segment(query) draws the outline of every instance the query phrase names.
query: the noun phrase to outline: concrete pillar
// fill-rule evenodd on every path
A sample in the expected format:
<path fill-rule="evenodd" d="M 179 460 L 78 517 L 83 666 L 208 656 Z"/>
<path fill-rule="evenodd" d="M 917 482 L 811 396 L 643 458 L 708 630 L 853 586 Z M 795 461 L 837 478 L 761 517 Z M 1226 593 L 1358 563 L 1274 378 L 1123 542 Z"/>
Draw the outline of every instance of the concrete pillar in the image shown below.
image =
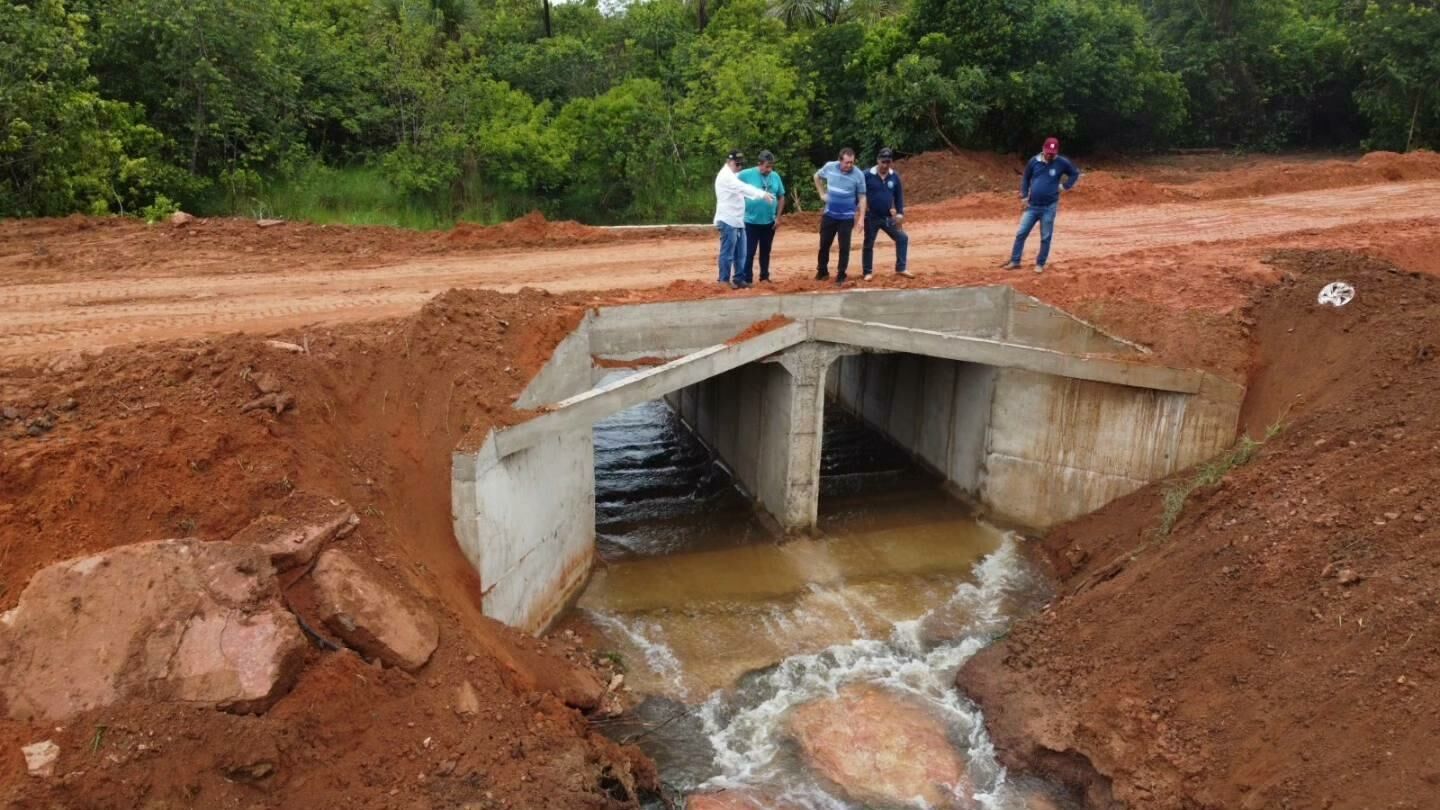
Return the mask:
<path fill-rule="evenodd" d="M 786 532 L 810 531 L 817 525 L 826 374 L 837 357 L 858 353 L 856 349 L 829 343 L 808 342 L 787 350 L 774 359 L 789 372 L 788 398 L 789 426 L 785 452 L 785 472 L 780 493 L 773 493 L 767 506 Z M 767 500 L 766 493 L 761 493 L 762 502 Z"/>

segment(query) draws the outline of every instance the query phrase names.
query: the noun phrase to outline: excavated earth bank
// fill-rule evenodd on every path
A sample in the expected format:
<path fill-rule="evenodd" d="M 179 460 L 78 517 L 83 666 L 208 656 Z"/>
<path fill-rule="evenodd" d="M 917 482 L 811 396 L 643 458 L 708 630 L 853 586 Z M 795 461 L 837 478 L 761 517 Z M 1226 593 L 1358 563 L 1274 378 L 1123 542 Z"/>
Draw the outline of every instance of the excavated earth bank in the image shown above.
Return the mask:
<path fill-rule="evenodd" d="M 1049 533 L 1040 547 L 1059 580 L 1058 597 L 1043 614 L 1020 623 L 1009 636 L 972 659 L 957 680 L 985 709 L 993 736 L 1011 766 L 1060 778 L 1085 797 L 1087 807 L 1259 809 L 1288 808 L 1430 808 L 1440 795 L 1440 762 L 1433 753 L 1440 725 L 1440 488 L 1440 281 L 1349 253 L 1281 254 L 1275 264 L 1287 271 L 1278 285 L 1261 293 L 1243 316 L 1253 327 L 1252 381 L 1241 425 L 1256 439 L 1278 430 L 1254 460 L 1191 494 L 1168 537 L 1158 533 L 1166 491 L 1195 474 L 1156 484 Z M 1340 278 L 1357 287 L 1356 300 L 1339 310 L 1315 304 L 1320 287 Z"/>

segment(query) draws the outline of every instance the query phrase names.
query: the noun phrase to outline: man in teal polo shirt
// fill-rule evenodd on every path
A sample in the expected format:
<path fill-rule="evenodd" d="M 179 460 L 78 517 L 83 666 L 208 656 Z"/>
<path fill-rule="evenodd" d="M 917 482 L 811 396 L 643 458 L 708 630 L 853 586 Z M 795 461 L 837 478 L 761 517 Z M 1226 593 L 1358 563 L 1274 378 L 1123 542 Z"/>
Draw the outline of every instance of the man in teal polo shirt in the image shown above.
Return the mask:
<path fill-rule="evenodd" d="M 759 282 L 770 282 L 770 257 L 773 240 L 785 202 L 786 190 L 780 174 L 774 170 L 775 156 L 767 150 L 762 150 L 758 156 L 758 165 L 741 171 L 737 177 L 743 182 L 773 195 L 773 202 L 762 199 L 746 199 L 744 217 L 747 245 L 743 271 L 744 281 L 748 284 L 753 277 L 754 261 L 758 252 L 760 269 Z"/>

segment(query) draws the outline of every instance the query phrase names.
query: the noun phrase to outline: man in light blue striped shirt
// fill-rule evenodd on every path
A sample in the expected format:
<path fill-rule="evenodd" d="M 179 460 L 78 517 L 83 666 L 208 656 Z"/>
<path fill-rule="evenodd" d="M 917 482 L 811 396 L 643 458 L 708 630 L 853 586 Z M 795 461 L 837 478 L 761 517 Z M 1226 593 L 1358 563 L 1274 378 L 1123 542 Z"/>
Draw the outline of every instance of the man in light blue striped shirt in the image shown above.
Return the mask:
<path fill-rule="evenodd" d="M 866 203 L 866 184 L 864 171 L 855 166 L 855 151 L 847 147 L 841 150 L 838 160 L 826 163 L 813 177 L 817 192 L 825 203 L 821 224 L 816 280 L 829 279 L 829 256 L 831 247 L 838 235 L 839 241 L 839 253 L 836 280 L 837 286 L 845 283 L 848 266 L 852 231 L 857 218 L 863 221 Z"/>

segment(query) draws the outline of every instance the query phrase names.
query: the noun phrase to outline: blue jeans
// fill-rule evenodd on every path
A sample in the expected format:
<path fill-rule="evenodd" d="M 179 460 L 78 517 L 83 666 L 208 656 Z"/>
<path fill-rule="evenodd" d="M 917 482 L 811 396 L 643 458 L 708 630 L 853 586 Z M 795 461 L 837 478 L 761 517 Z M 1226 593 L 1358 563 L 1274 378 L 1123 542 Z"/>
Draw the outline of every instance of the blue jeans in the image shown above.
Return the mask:
<path fill-rule="evenodd" d="M 744 277 L 744 264 L 746 248 L 746 239 L 744 227 L 737 228 L 724 223 L 715 223 L 720 235 L 720 247 L 718 259 L 718 280 L 723 283 L 732 282 L 732 269 L 734 269 L 734 283 L 749 283 Z"/>
<path fill-rule="evenodd" d="M 864 239 L 862 247 L 862 273 L 867 276 L 872 274 L 874 248 L 879 231 L 884 231 L 895 243 L 896 262 L 895 269 L 897 273 L 905 271 L 907 263 L 908 235 L 897 225 L 892 217 L 874 217 L 866 216 L 864 226 Z"/>
<path fill-rule="evenodd" d="M 1027 207 L 1022 216 L 1012 249 L 1011 264 L 1020 264 L 1027 238 L 1037 222 L 1041 225 L 1041 234 L 1040 251 L 1036 258 L 1036 264 L 1043 267 L 1047 261 L 1054 229 L 1054 223 L 1058 210 L 1058 201 L 1048 205 Z"/>

